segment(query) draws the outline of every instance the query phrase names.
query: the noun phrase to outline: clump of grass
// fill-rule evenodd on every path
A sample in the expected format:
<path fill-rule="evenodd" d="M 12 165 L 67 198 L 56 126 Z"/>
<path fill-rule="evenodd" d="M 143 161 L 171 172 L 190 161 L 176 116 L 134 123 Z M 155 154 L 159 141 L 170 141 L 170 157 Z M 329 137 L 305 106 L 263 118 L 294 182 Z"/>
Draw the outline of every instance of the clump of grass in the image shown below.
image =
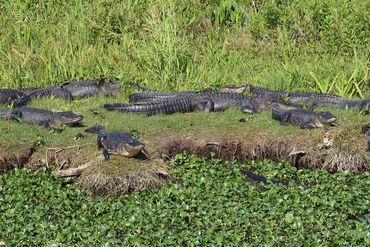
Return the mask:
<path fill-rule="evenodd" d="M 104 161 L 87 169 L 78 179 L 78 183 L 81 187 L 90 191 L 95 195 L 104 196 L 111 195 L 115 196 L 128 194 L 146 189 L 157 188 L 162 186 L 170 181 L 170 173 L 168 165 L 160 160 L 139 160 L 132 158 L 113 157 L 108 161 Z"/>

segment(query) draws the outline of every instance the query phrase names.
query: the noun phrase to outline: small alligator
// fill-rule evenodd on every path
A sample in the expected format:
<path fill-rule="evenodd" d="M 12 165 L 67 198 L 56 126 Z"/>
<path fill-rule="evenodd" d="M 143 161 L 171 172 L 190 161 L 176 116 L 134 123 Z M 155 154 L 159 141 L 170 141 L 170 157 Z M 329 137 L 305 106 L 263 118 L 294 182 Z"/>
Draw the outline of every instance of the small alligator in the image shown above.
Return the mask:
<path fill-rule="evenodd" d="M 263 176 L 258 175 L 247 170 L 242 168 L 240 168 L 239 171 L 248 179 L 254 182 L 270 183 L 277 184 L 287 185 L 289 184 L 285 182 L 280 180 L 274 179 L 269 179 Z M 229 169 L 233 169 L 236 167 L 231 162 L 227 162 L 227 166 Z"/>
<path fill-rule="evenodd" d="M 66 100 L 69 102 L 73 99 L 72 95 L 69 91 L 58 86 L 52 86 L 50 87 L 36 90 L 25 96 L 17 100 L 15 100 L 13 105 L 17 107 L 24 106 L 31 102 L 33 100 L 37 98 L 51 97 L 55 96 Z"/>
<path fill-rule="evenodd" d="M 329 112 L 315 112 L 307 110 L 297 109 L 284 109 L 280 107 L 272 107 L 272 118 L 279 121 L 283 125 L 291 124 L 295 125 L 299 125 L 301 129 L 321 128 L 324 124 L 333 126 L 336 121 L 336 117 Z"/>
<path fill-rule="evenodd" d="M 122 112 L 129 112 L 143 114 L 149 116 L 162 113 L 163 114 L 172 114 L 178 112 L 183 112 L 204 111 L 209 112 L 214 111 L 214 103 L 211 99 L 207 98 L 195 98 L 191 96 L 182 96 L 168 99 L 164 101 L 154 102 L 135 104 L 106 104 L 102 107 L 110 111 L 114 110 Z"/>
<path fill-rule="evenodd" d="M 120 85 L 107 79 L 100 79 L 98 80 L 90 80 L 76 81 L 66 82 L 61 85 L 62 88 L 67 90 L 72 94 L 73 98 L 81 98 L 102 95 L 107 95 L 109 96 L 117 94 L 120 92 Z"/>
<path fill-rule="evenodd" d="M 107 132 L 103 126 L 99 125 L 94 126 L 84 130 L 87 131 L 85 132 L 98 134 L 97 140 L 97 144 L 99 149 L 103 149 L 103 153 L 105 160 L 109 160 L 110 155 L 118 155 L 126 157 L 132 157 L 136 156 L 141 153 L 145 155 L 148 159 L 149 158 L 148 154 L 145 149 L 145 145 L 139 141 L 132 138 L 130 134 L 123 132 Z"/>
<path fill-rule="evenodd" d="M 362 127 L 361 133 L 366 135 L 370 136 L 370 123 L 366 124 Z"/>
<path fill-rule="evenodd" d="M 80 123 L 83 119 L 83 115 L 78 115 L 70 111 L 64 112 L 53 112 L 42 109 L 27 107 L 16 107 L 9 111 L 5 109 L 0 111 L 0 119 L 5 119 L 23 122 L 23 123 L 34 124 L 46 127 L 53 128 L 57 127 L 63 124 L 69 126 L 74 125 Z"/>

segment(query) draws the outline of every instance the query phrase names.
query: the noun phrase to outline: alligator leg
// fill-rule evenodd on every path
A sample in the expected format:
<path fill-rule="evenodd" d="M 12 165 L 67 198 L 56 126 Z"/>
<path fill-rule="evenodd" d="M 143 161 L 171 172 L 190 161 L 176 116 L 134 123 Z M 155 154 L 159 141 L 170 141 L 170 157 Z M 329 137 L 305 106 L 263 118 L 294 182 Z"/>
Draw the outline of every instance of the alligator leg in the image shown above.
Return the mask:
<path fill-rule="evenodd" d="M 300 123 L 300 128 L 303 129 L 312 129 L 315 127 L 311 125 L 313 124 L 307 123 L 302 123 L 301 125 Z"/>
<path fill-rule="evenodd" d="M 367 145 L 368 143 L 368 147 L 367 151 L 370 152 L 370 141 L 368 141 Z"/>
<path fill-rule="evenodd" d="M 366 124 L 362 127 L 362 129 L 361 133 L 364 134 L 370 135 L 370 123 Z"/>
<path fill-rule="evenodd" d="M 256 113 L 256 110 L 253 108 L 255 107 L 243 106 L 240 108 L 242 112 L 248 114 L 252 114 Z"/>
<path fill-rule="evenodd" d="M 290 124 L 289 120 L 290 116 L 290 113 L 286 113 L 288 114 L 284 114 L 281 118 L 280 123 L 282 125 L 288 125 Z"/>
<path fill-rule="evenodd" d="M 110 157 L 109 153 L 110 152 L 106 149 L 103 150 L 103 155 L 105 160 L 108 161 Z"/>

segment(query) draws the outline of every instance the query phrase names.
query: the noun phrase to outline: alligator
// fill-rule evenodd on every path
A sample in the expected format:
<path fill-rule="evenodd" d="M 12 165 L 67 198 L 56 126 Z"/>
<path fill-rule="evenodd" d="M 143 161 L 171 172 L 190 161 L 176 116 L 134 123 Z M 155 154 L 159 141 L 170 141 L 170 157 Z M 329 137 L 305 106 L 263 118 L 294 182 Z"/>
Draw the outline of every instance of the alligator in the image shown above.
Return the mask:
<path fill-rule="evenodd" d="M 248 170 L 241 168 L 238 170 L 249 180 L 253 182 L 269 183 L 276 184 L 288 185 L 289 184 L 285 182 L 280 180 L 274 179 L 269 179 L 263 176 L 261 176 L 251 172 Z M 227 162 L 227 166 L 229 169 L 233 169 L 236 167 L 231 162 Z"/>
<path fill-rule="evenodd" d="M 78 124 L 83 120 L 83 115 L 78 115 L 70 111 L 64 112 L 53 112 L 42 109 L 27 107 L 16 107 L 8 111 L 5 109 L 0 111 L 0 119 L 6 119 L 11 120 L 18 121 L 23 123 L 34 124 L 46 127 L 53 128 L 63 125 L 70 126 Z"/>
<path fill-rule="evenodd" d="M 106 104 L 102 107 L 110 111 L 114 110 L 122 112 L 129 112 L 143 114 L 149 116 L 161 113 L 164 114 L 172 114 L 178 112 L 183 112 L 204 111 L 209 112 L 214 111 L 214 103 L 211 99 L 207 98 L 195 98 L 191 96 L 182 96 L 180 97 L 171 98 L 163 101 L 153 102 L 134 104 L 119 104 L 121 103 L 113 104 Z"/>
<path fill-rule="evenodd" d="M 110 155 L 118 155 L 131 158 L 140 154 L 144 154 L 148 158 L 150 157 L 145 149 L 145 145 L 139 141 L 135 139 L 133 139 L 131 135 L 127 133 L 123 132 L 107 132 L 103 126 L 99 125 L 95 125 L 95 126 L 85 129 L 85 132 L 98 134 L 97 139 L 97 144 L 99 149 L 103 149 L 103 153 L 105 160 L 109 160 Z"/>
<path fill-rule="evenodd" d="M 38 98 L 51 97 L 55 96 L 66 100 L 69 102 L 73 99 L 72 95 L 69 91 L 58 86 L 52 86 L 50 87 L 36 90 L 25 96 L 14 101 L 13 105 L 17 107 L 24 106 L 31 102 L 34 99 Z"/>
<path fill-rule="evenodd" d="M 74 81 L 66 82 L 61 85 L 62 88 L 67 90 L 72 94 L 73 98 L 81 98 L 102 95 L 107 95 L 109 96 L 117 94 L 120 92 L 120 85 L 107 79 L 100 79 L 98 80 L 92 80 Z"/>
<path fill-rule="evenodd" d="M 361 133 L 366 135 L 370 136 L 370 123 L 366 124 L 362 127 Z"/>
<path fill-rule="evenodd" d="M 370 107 L 370 99 L 347 99 L 336 95 L 326 94 L 315 94 L 317 95 L 305 96 L 290 95 L 285 99 L 285 103 L 295 106 L 304 106 L 310 109 L 313 109 L 317 107 L 329 107 L 346 108 L 350 108 L 358 110 L 362 112 L 366 112 Z"/>
<path fill-rule="evenodd" d="M 156 92 L 150 92 L 138 93 L 130 95 L 129 100 L 131 102 L 139 103 L 144 102 L 162 102 L 166 100 L 173 99 L 177 97 L 184 97 L 203 98 L 207 98 L 211 99 L 214 103 L 214 111 L 223 111 L 231 107 L 239 107 L 243 112 L 248 113 L 254 113 L 267 108 L 276 103 L 277 102 L 272 102 L 265 98 L 261 98 L 253 96 L 246 96 L 242 94 L 238 93 L 207 92 L 200 92 L 187 91 L 183 92 L 170 93 Z"/>
<path fill-rule="evenodd" d="M 272 118 L 279 121 L 283 125 L 291 124 L 298 125 L 303 129 L 319 128 L 323 127 L 324 124 L 332 126 L 335 125 L 336 119 L 334 115 L 329 112 L 315 112 L 307 110 L 297 109 L 284 109 L 280 107 L 272 107 Z"/>

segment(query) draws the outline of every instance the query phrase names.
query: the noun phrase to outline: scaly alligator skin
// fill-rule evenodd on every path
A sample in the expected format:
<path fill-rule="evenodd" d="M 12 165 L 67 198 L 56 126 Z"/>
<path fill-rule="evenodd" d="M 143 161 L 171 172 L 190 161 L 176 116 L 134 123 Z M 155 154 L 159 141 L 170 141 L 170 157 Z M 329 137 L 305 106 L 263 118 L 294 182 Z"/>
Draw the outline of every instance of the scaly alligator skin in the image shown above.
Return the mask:
<path fill-rule="evenodd" d="M 187 96 L 194 95 L 198 92 L 192 91 L 185 91 L 181 92 L 143 92 L 132 94 L 129 97 L 129 103 L 137 103 L 150 102 L 163 101 L 161 100 L 182 96 Z"/>
<path fill-rule="evenodd" d="M 267 108 L 275 102 L 271 102 L 267 99 L 257 97 L 253 96 L 246 96 L 242 94 L 238 93 L 212 92 L 200 92 L 184 91 L 186 92 L 167 93 L 157 92 L 153 92 L 137 93 L 130 96 L 130 102 L 140 103 L 143 102 L 161 102 L 178 97 L 185 97 L 202 98 L 207 98 L 211 99 L 214 103 L 214 111 L 223 111 L 231 107 L 236 107 L 241 108 L 242 111 L 246 113 L 254 113 Z"/>
<path fill-rule="evenodd" d="M 14 106 L 18 107 L 27 105 L 29 103 L 33 100 L 37 98 L 53 97 L 58 97 L 66 100 L 69 102 L 73 99 L 72 95 L 69 91 L 58 86 L 52 86 L 50 87 L 36 90 L 29 94 L 19 99 L 14 101 Z"/>
<path fill-rule="evenodd" d="M 365 112 L 367 110 L 370 108 L 370 99 L 357 100 L 353 99 L 347 99 L 339 96 L 327 94 L 317 94 L 310 96 L 290 96 L 286 99 L 286 103 L 289 104 L 299 106 L 304 106 L 311 109 L 324 106 L 330 107 L 345 108 L 350 108 Z"/>
<path fill-rule="evenodd" d="M 86 132 L 91 133 L 97 133 L 98 135 L 97 140 L 98 148 L 103 150 L 103 154 L 106 160 L 109 160 L 109 155 L 118 155 L 126 157 L 133 157 L 141 153 L 143 153 L 148 159 L 148 155 L 145 149 L 145 145 L 139 141 L 135 139 L 133 139 L 131 135 L 127 133 L 123 132 L 107 132 L 103 126 L 97 125 L 92 127 L 85 130 Z"/>
<path fill-rule="evenodd" d="M 336 120 L 335 116 L 329 112 L 315 112 L 307 110 L 297 109 L 284 109 L 280 107 L 272 107 L 272 118 L 279 121 L 283 125 L 291 124 L 295 125 L 299 125 L 302 129 L 315 128 L 321 128 L 324 124 L 329 125 L 334 125 Z"/>
<path fill-rule="evenodd" d="M 214 104 L 212 100 L 207 98 L 195 98 L 191 96 L 185 96 L 181 97 L 177 97 L 158 102 L 143 103 L 137 104 L 105 104 L 103 107 L 108 110 L 114 110 L 122 112 L 129 112 L 143 114 L 149 116 L 162 113 L 163 114 L 172 114 L 178 112 L 183 112 L 204 111 L 209 112 L 214 110 Z"/>
<path fill-rule="evenodd" d="M 101 95 L 107 95 L 109 96 L 117 94 L 120 92 L 120 85 L 107 79 L 102 79 L 98 80 L 90 80 L 76 81 L 66 82 L 61 85 L 61 87 L 71 92 L 73 98 L 82 98 Z"/>
<path fill-rule="evenodd" d="M 17 107 L 10 110 L 11 111 L 5 110 L 0 110 L 0 118 L 5 119 L 23 122 L 23 123 L 34 124 L 46 127 L 54 128 L 63 124 L 68 126 L 80 123 L 83 119 L 83 115 L 78 115 L 70 111 L 64 112 L 53 112 L 42 109 L 27 107 Z"/>
<path fill-rule="evenodd" d="M 10 89 L 0 89 L 0 104 L 4 105 L 9 103 L 24 96 L 25 96 L 25 94 L 24 92 L 20 90 Z"/>

